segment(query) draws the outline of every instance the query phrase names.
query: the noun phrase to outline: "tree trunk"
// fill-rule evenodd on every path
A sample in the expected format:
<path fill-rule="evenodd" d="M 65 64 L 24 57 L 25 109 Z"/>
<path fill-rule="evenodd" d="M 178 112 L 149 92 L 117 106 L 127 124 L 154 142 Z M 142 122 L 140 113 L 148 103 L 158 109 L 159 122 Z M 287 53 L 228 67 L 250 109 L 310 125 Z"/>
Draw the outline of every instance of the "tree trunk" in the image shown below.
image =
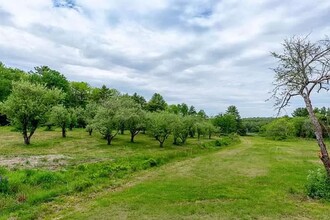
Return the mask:
<path fill-rule="evenodd" d="M 324 140 L 322 132 L 322 128 L 318 120 L 313 111 L 313 109 L 310 98 L 307 96 L 305 96 L 304 99 L 311 121 L 314 127 L 316 139 L 320 148 L 320 156 L 319 156 L 321 160 L 322 161 L 328 175 L 329 178 L 330 176 L 330 161 L 326 146 Z"/>
<path fill-rule="evenodd" d="M 130 142 L 133 143 L 134 143 L 134 137 L 135 137 L 134 133 L 131 133 L 131 137 Z"/>
<path fill-rule="evenodd" d="M 111 141 L 112 139 L 110 135 L 107 135 L 107 145 L 111 145 Z"/>
<path fill-rule="evenodd" d="M 30 143 L 30 137 L 28 136 L 26 131 L 24 132 L 23 133 L 24 143 L 25 145 L 29 145 Z"/>
<path fill-rule="evenodd" d="M 93 129 L 89 129 L 88 131 L 90 136 L 92 135 Z"/>
<path fill-rule="evenodd" d="M 62 127 L 62 137 L 65 138 L 66 136 L 66 128 L 64 127 Z"/>
<path fill-rule="evenodd" d="M 163 143 L 165 142 L 160 142 L 160 148 L 163 148 Z"/>

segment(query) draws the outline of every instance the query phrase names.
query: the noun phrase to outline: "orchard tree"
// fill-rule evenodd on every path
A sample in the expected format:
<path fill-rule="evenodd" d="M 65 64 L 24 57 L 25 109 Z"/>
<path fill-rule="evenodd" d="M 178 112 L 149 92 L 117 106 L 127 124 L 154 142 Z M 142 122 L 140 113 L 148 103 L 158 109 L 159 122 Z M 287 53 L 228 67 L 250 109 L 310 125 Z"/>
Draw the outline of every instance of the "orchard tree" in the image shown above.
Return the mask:
<path fill-rule="evenodd" d="M 93 120 L 97 112 L 99 105 L 95 102 L 91 102 L 87 104 L 83 114 L 83 116 L 87 124 L 86 129 L 88 131 L 89 135 L 92 135 L 93 129 Z"/>
<path fill-rule="evenodd" d="M 8 96 L 7 100 L 0 104 L 0 112 L 6 114 L 10 121 L 12 125 L 16 126 L 23 134 L 24 142 L 26 145 L 30 144 L 30 140 L 35 131 L 40 124 L 45 119 L 45 115 L 51 108 L 53 106 L 59 103 L 63 96 L 61 90 L 57 89 L 48 89 L 43 85 L 35 83 L 36 84 L 25 81 L 21 81 L 17 82 L 13 82 L 12 93 Z"/>
<path fill-rule="evenodd" d="M 314 128 L 315 134 L 320 150 L 320 156 L 329 178 L 330 176 L 330 161 L 327 149 L 322 133 L 322 128 L 313 110 L 311 95 L 314 91 L 329 90 L 330 70 L 330 40 L 327 38 L 312 43 L 307 37 L 294 37 L 284 40 L 283 45 L 283 51 L 280 53 L 272 52 L 272 56 L 278 61 L 278 66 L 273 69 L 275 73 L 274 87 L 272 97 L 275 101 L 275 105 L 278 111 L 278 112 L 289 104 L 291 98 L 298 96 L 302 97 Z"/>
<path fill-rule="evenodd" d="M 119 130 L 119 117 L 118 119 L 119 104 L 118 100 L 113 99 L 115 100 L 110 99 L 110 100 L 106 102 L 101 106 L 99 107 L 93 120 L 92 121 L 92 127 L 99 131 L 106 139 L 107 140 L 107 144 L 110 145 L 114 137 L 118 134 Z"/>
<path fill-rule="evenodd" d="M 145 113 L 142 109 L 138 108 L 130 108 L 123 112 L 126 114 L 125 122 L 125 126 L 130 132 L 131 137 L 130 140 L 133 144 L 135 136 L 139 134 L 146 126 L 145 121 Z"/>
<path fill-rule="evenodd" d="M 206 123 L 204 122 L 199 122 L 195 124 L 196 128 L 196 131 L 198 140 L 200 140 L 200 136 L 205 135 L 206 133 Z"/>
<path fill-rule="evenodd" d="M 205 132 L 208 136 L 209 139 L 211 139 L 213 134 L 216 132 L 216 128 L 215 127 L 211 122 L 212 121 L 207 121 L 205 125 Z"/>
<path fill-rule="evenodd" d="M 174 140 L 173 144 L 178 145 L 185 144 L 189 134 L 189 120 L 187 117 L 183 117 L 178 115 L 174 115 L 176 116 L 173 116 L 172 127 L 173 128 L 171 128 Z"/>
<path fill-rule="evenodd" d="M 56 125 L 60 127 L 62 132 L 62 137 L 65 138 L 66 136 L 66 130 L 69 126 L 71 122 L 71 119 L 69 110 L 62 105 L 58 105 L 53 107 L 50 113 L 50 119 L 49 119 L 51 123 Z"/>
<path fill-rule="evenodd" d="M 164 143 L 169 136 L 172 130 L 173 126 L 173 124 L 172 124 L 175 119 L 175 115 L 165 112 L 158 112 L 154 113 L 149 113 L 148 118 L 148 131 L 159 143 L 161 148 L 162 148 Z"/>

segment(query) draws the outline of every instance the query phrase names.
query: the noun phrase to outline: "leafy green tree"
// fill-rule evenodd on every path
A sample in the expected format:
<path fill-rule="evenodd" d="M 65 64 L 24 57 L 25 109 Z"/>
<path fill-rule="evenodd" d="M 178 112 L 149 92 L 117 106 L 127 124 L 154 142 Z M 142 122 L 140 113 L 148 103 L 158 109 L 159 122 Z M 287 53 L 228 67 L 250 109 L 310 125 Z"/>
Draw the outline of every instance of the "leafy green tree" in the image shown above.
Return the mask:
<path fill-rule="evenodd" d="M 199 122 L 195 124 L 196 128 L 196 131 L 198 140 L 200 140 L 200 136 L 205 135 L 206 133 L 206 123 L 204 122 Z"/>
<path fill-rule="evenodd" d="M 187 105 L 188 104 L 183 103 L 182 104 L 178 104 L 179 113 L 183 116 L 187 116 L 189 111 L 189 109 Z"/>
<path fill-rule="evenodd" d="M 230 134 L 228 133 L 236 132 L 237 130 L 237 122 L 236 118 L 234 114 L 220 114 L 216 116 L 215 116 L 213 120 L 214 125 L 219 129 L 221 133 Z"/>
<path fill-rule="evenodd" d="M 88 130 L 89 135 L 92 135 L 93 129 L 93 120 L 96 114 L 99 107 L 99 106 L 100 105 L 95 102 L 91 102 L 87 104 L 83 114 L 85 120 L 87 125 L 86 128 L 87 132 Z"/>
<path fill-rule="evenodd" d="M 173 128 L 171 128 L 174 139 L 174 140 L 173 144 L 178 145 L 185 144 L 189 134 L 189 119 L 186 117 L 175 115 L 174 117 L 173 115 L 172 127 Z"/>
<path fill-rule="evenodd" d="M 30 79 L 32 82 L 36 82 L 40 84 L 45 84 L 47 88 L 52 89 L 52 88 L 56 88 L 60 89 L 65 93 L 69 92 L 70 87 L 70 83 L 69 82 L 64 75 L 59 72 L 55 70 L 50 69 L 48 66 L 42 66 L 38 67 L 34 67 L 35 71 L 30 72 Z"/>
<path fill-rule="evenodd" d="M 164 111 L 165 110 L 167 105 L 164 99 L 160 94 L 156 93 L 155 93 L 149 101 L 147 105 L 147 110 L 151 112 L 162 111 Z"/>
<path fill-rule="evenodd" d="M 192 104 L 192 107 L 191 105 L 188 111 L 188 115 L 190 115 L 195 116 L 197 113 L 195 108 Z"/>
<path fill-rule="evenodd" d="M 70 123 L 71 123 L 71 119 L 70 115 L 69 110 L 62 105 L 58 105 L 53 107 L 50 113 L 50 122 L 60 127 L 62 132 L 62 137 L 65 138 L 66 136 L 66 128 L 69 127 Z"/>
<path fill-rule="evenodd" d="M 13 82 L 13 86 L 12 93 L 8 97 L 6 101 L 2 103 L 0 107 L 1 111 L 0 112 L 6 114 L 13 125 L 14 125 L 22 132 L 25 144 L 30 144 L 30 139 L 34 133 L 37 128 L 44 119 L 46 113 L 63 98 L 61 91 L 57 89 L 47 89 L 44 85 L 36 84 L 31 83 L 26 81 L 20 81 L 18 82 Z"/>
<path fill-rule="evenodd" d="M 125 114 L 125 126 L 130 132 L 131 137 L 130 140 L 133 144 L 135 136 L 139 134 L 146 126 L 146 116 L 144 111 L 139 107 L 132 107 L 130 108 L 129 108 L 122 112 Z"/>
<path fill-rule="evenodd" d="M 2 63 L 0 61 L 0 102 L 5 100 L 10 94 L 12 90 L 12 82 L 18 81 L 27 77 L 27 74 L 24 72 L 18 69 L 15 69 L 7 67 Z M 0 113 L 0 125 L 7 125 L 8 123 L 6 115 L 1 115 Z"/>
<path fill-rule="evenodd" d="M 235 132 L 236 132 L 241 135 L 245 135 L 246 134 L 246 130 L 242 123 L 242 121 L 238 110 L 236 106 L 232 105 L 227 108 L 226 114 L 229 114 L 234 116 L 236 121 L 236 128 Z"/>
<path fill-rule="evenodd" d="M 185 122 L 188 128 L 189 132 L 189 136 L 192 138 L 194 138 L 196 133 L 196 128 L 195 124 L 199 121 L 199 118 L 194 116 L 186 116 L 185 118 Z"/>
<path fill-rule="evenodd" d="M 215 127 L 211 122 L 212 121 L 206 121 L 205 124 L 206 122 L 205 127 L 205 132 L 208 136 L 209 139 L 211 139 L 213 134 L 217 131 Z"/>
<path fill-rule="evenodd" d="M 300 108 L 302 107 L 298 108 L 297 108 L 293 111 L 292 116 L 295 117 L 308 117 L 308 113 L 309 114 L 306 108 Z"/>
<path fill-rule="evenodd" d="M 120 96 L 120 92 L 118 90 L 109 88 L 108 89 L 106 85 L 104 85 L 100 88 L 92 88 L 91 91 L 91 99 L 95 102 L 100 103 L 104 101 L 110 99 L 108 98 L 116 97 Z"/>
<path fill-rule="evenodd" d="M 91 88 L 88 83 L 84 82 L 71 82 L 70 85 L 70 90 L 68 93 L 68 102 L 70 107 L 80 107 L 85 108 L 90 98 L 91 92 Z"/>
<path fill-rule="evenodd" d="M 284 117 L 285 118 L 280 118 L 271 122 L 270 124 L 266 125 L 266 129 L 265 133 L 266 137 L 276 140 L 283 140 L 294 136 L 296 131 L 294 126 L 293 123 L 290 122 L 288 118 Z"/>
<path fill-rule="evenodd" d="M 172 105 L 168 105 L 166 110 L 170 113 L 172 113 L 178 115 L 179 113 L 179 109 L 178 105 L 174 104 L 170 104 Z"/>
<path fill-rule="evenodd" d="M 173 126 L 172 124 L 175 119 L 175 115 L 165 112 L 156 112 L 154 113 L 149 113 L 148 116 L 148 127 L 147 129 L 150 133 L 159 143 L 161 148 L 162 148 L 164 143 L 169 136 L 172 130 Z"/>
<path fill-rule="evenodd" d="M 136 103 L 140 105 L 140 107 L 144 110 L 146 109 L 147 103 L 144 97 L 140 95 L 139 95 L 136 93 L 135 92 L 132 96 L 132 98 Z"/>
<path fill-rule="evenodd" d="M 111 143 L 115 136 L 118 134 L 119 130 L 119 119 L 118 115 L 120 103 L 116 100 L 109 100 L 101 105 L 98 109 L 94 118 L 92 121 L 92 127 L 99 131 L 106 139 L 108 145 L 111 145 Z"/>
<path fill-rule="evenodd" d="M 18 69 L 15 69 L 7 67 L 2 63 L 0 61 L 0 101 L 4 101 L 10 94 L 12 90 L 12 82 L 18 81 L 26 77 L 27 75 L 26 73 Z"/>
<path fill-rule="evenodd" d="M 201 117 L 202 118 L 207 119 L 208 117 L 204 110 L 200 109 L 202 110 L 198 111 L 197 116 Z"/>
<path fill-rule="evenodd" d="M 69 109 L 68 107 L 68 113 L 70 118 L 69 129 L 70 131 L 74 130 L 72 129 L 78 125 L 78 112 L 81 107 L 74 108 L 70 107 Z"/>

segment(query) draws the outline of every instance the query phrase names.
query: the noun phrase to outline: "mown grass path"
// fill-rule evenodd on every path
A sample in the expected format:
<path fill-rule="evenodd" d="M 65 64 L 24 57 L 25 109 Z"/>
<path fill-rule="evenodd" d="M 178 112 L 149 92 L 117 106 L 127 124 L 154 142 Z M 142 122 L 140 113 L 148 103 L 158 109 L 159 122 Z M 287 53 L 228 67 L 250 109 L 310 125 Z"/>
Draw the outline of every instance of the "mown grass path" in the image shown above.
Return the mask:
<path fill-rule="evenodd" d="M 305 194 L 304 187 L 308 170 L 321 167 L 317 157 L 318 150 L 314 141 L 298 140 L 286 142 L 277 142 L 258 137 L 244 137 L 241 144 L 225 148 L 217 152 L 191 159 L 170 164 L 157 168 L 141 172 L 118 188 L 114 190 L 110 190 L 77 200 L 72 200 L 75 204 L 55 214 L 48 215 L 49 218 L 68 219 L 330 219 L 330 203 L 308 199 Z"/>

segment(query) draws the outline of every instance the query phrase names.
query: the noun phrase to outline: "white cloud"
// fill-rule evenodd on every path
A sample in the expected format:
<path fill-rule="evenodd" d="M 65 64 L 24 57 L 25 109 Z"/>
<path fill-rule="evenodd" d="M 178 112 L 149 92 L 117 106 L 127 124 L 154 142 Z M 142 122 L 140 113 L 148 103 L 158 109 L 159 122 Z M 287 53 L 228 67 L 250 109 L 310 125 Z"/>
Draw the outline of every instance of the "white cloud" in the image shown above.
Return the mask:
<path fill-rule="evenodd" d="M 270 91 L 273 74 L 269 68 L 276 65 L 270 56 L 269 51 L 280 50 L 280 44 L 284 38 L 297 34 L 307 34 L 312 31 L 312 39 L 318 39 L 330 32 L 329 18 L 330 2 L 321 0 L 313 1 L 246 0 L 248 1 L 218 0 L 160 0 L 156 1 L 128 0 L 120 1 L 98 0 L 94 1 L 82 0 L 36 0 L 30 1 L 18 0 L 14 1 L 0 0 L 0 60 L 8 65 L 29 70 L 38 65 L 47 65 L 62 72 L 71 80 L 86 81 L 93 85 L 107 84 L 124 92 L 139 92 L 148 98 L 155 92 L 159 92 L 170 102 L 191 104 L 204 109 L 211 114 L 225 111 L 226 106 L 233 104 L 237 106 L 243 116 L 267 116 L 274 115 L 271 102 L 265 103 Z M 315 96 L 316 106 L 327 105 L 329 100 L 325 94 Z M 297 98 L 288 112 L 302 103 Z"/>

